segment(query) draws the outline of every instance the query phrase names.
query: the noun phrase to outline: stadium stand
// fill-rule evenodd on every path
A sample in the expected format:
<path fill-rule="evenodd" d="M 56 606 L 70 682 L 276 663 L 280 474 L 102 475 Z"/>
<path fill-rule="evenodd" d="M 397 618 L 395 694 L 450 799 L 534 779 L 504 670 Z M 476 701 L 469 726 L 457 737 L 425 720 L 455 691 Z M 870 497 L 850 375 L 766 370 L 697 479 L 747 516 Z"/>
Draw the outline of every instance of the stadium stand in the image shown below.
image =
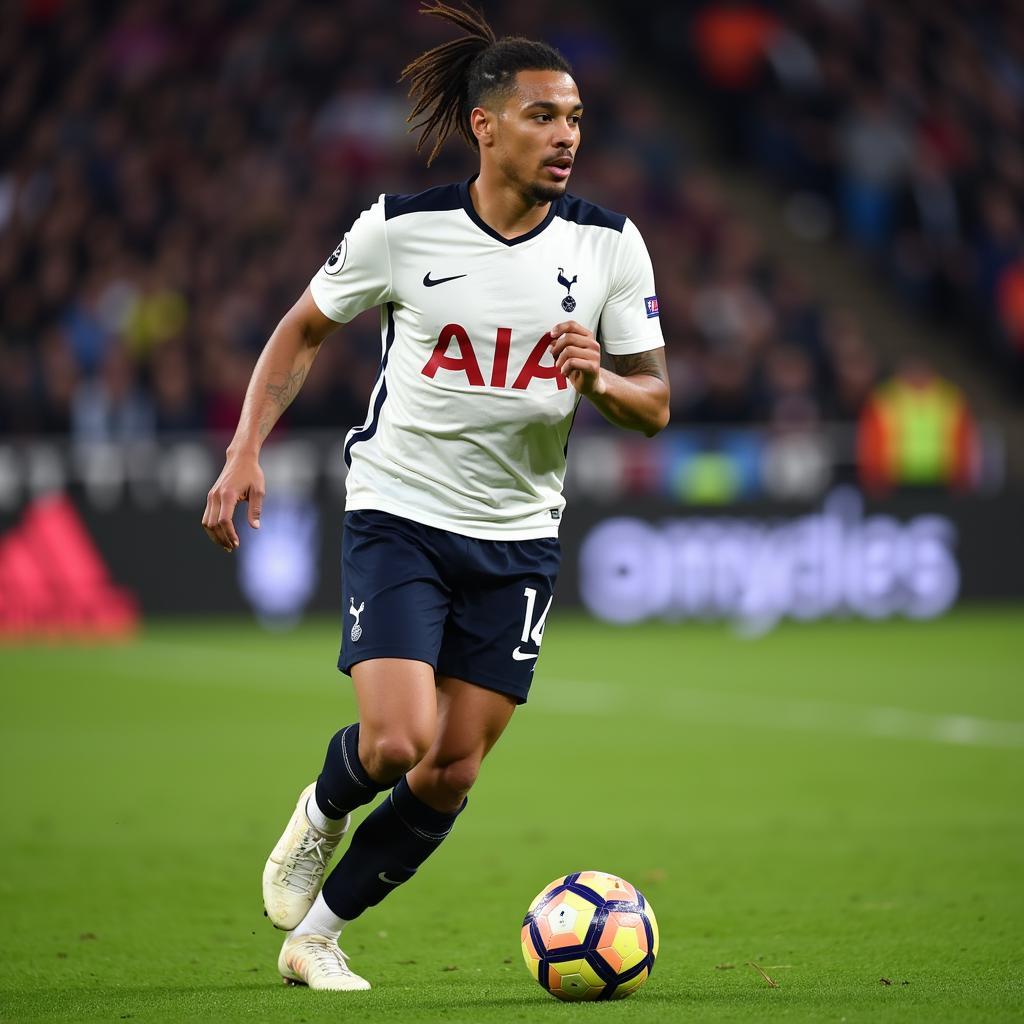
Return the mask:
<path fill-rule="evenodd" d="M 690 51 L 700 87 L 713 105 L 718 136 L 728 152 L 758 166 L 788 193 L 828 203 L 846 236 L 905 301 L 934 323 L 957 323 L 967 352 L 983 355 L 996 368 L 1024 385 L 1024 22 L 1014 0 L 977 4 L 959 0 L 936 4 L 918 0 L 893 5 L 880 0 L 784 0 L 771 4 L 678 4 L 657 36 L 666 55 Z"/>
<path fill-rule="evenodd" d="M 234 426 L 249 371 L 269 331 L 361 208 L 382 191 L 412 191 L 470 173 L 473 158 L 453 145 L 427 170 L 405 130 L 406 102 L 395 82 L 402 56 L 444 36 L 410 5 L 346 4 L 344 18 L 326 4 L 211 0 L 184 8 L 146 1 L 97 7 L 30 0 L 0 40 L 0 59 L 16 71 L 0 105 L 0 148 L 15 155 L 0 178 L 0 431 L 8 436 L 69 435 L 75 440 L 126 440 L 198 429 L 224 433 Z M 674 421 L 707 426 L 765 424 L 782 432 L 828 422 L 855 423 L 887 369 L 852 310 L 825 305 L 799 267 L 768 256 L 757 228 L 736 214 L 712 173 L 694 161 L 676 132 L 666 130 L 666 99 L 623 64 L 620 41 L 593 10 L 571 4 L 555 18 L 531 2 L 516 9 L 514 30 L 550 37 L 576 65 L 589 115 L 573 191 L 631 214 L 646 236 L 657 272 L 672 375 Z M 321 351 L 315 372 L 287 414 L 282 429 L 345 428 L 362 420 L 379 356 L 376 319 L 365 315 Z M 733 94 L 764 78 L 749 74 L 751 41 L 777 37 L 779 17 L 759 16 L 735 35 L 707 32 L 721 51 Z M 782 88 L 764 94 L 757 109 L 761 140 L 773 105 L 789 97 Z M 604 421 L 587 406 L 576 431 L 600 431 Z M 1013 297 L 1013 275 L 998 286 Z"/>
<path fill-rule="evenodd" d="M 403 127 L 406 104 L 395 82 L 402 57 L 438 31 L 404 4 L 400 18 L 377 4 L 348 4 L 343 19 L 323 4 L 209 2 L 184 8 L 149 2 L 97 7 L 51 1 L 25 3 L 0 42 L 0 59 L 16 70 L 0 106 L 0 147 L 15 156 L 0 179 L 1 429 L 9 435 L 70 433 L 75 439 L 122 439 L 199 428 L 226 432 L 234 423 L 249 370 L 269 330 L 361 207 L 381 191 L 410 191 L 468 173 L 472 158 L 453 147 L 428 172 Z M 619 57 L 608 28 L 578 9 L 553 26 L 530 4 L 516 15 L 516 30 L 551 35 L 578 67 L 588 111 L 585 149 L 573 190 L 634 215 L 648 239 L 658 271 L 667 337 L 671 337 L 676 416 L 706 423 L 854 418 L 877 375 L 878 363 L 850 314 L 823 308 L 796 268 L 771 264 L 754 229 L 730 211 L 712 176 L 696 168 L 660 121 L 657 97 L 610 71 Z M 361 420 L 379 354 L 375 323 L 370 317 L 346 331 L 344 343 L 324 347 L 317 370 L 288 414 L 287 425 L 344 427 Z M 583 417 L 579 427 L 600 427 L 599 417 Z"/>

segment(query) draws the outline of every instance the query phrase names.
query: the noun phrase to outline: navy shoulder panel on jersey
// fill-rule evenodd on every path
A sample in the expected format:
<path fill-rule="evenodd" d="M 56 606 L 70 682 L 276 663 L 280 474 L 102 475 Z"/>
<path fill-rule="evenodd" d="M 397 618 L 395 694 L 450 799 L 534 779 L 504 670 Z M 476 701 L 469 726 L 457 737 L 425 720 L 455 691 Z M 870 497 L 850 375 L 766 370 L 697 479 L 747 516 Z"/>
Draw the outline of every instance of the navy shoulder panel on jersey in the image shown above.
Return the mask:
<path fill-rule="evenodd" d="M 626 219 L 625 215 L 607 209 L 574 196 L 565 195 L 557 203 L 556 215 L 561 218 L 574 223 L 608 228 L 622 232 Z"/>
<path fill-rule="evenodd" d="M 460 209 L 463 204 L 458 184 L 449 184 L 431 188 L 415 195 L 385 194 L 385 219 L 389 220 L 404 214 L 419 212 L 434 212 Z"/>

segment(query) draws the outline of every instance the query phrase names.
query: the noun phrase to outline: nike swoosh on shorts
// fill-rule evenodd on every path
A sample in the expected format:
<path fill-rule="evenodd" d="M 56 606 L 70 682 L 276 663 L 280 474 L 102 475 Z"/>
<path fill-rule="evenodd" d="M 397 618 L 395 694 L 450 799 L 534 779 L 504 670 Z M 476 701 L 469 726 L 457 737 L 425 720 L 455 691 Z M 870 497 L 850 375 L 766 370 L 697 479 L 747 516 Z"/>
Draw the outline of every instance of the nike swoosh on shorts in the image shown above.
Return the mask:
<path fill-rule="evenodd" d="M 518 646 L 512 653 L 513 660 L 519 661 L 535 659 L 538 657 L 538 654 L 534 654 L 522 652 Z"/>

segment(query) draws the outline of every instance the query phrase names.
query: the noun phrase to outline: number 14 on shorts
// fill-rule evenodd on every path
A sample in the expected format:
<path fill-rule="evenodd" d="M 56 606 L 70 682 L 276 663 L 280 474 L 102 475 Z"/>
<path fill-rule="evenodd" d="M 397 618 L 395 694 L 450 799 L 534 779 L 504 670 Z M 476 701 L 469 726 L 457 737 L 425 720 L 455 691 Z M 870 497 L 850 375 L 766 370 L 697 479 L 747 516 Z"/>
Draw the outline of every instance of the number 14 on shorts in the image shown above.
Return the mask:
<path fill-rule="evenodd" d="M 517 646 L 512 654 L 513 659 L 519 661 L 536 659 L 539 654 L 539 650 L 542 640 L 546 619 L 553 600 L 553 595 L 549 599 L 541 614 L 535 624 L 533 619 L 536 608 L 537 590 L 526 586 L 524 593 L 526 604 L 521 640 L 522 644 L 532 643 L 538 648 L 537 652 L 524 652 L 521 646 Z"/>

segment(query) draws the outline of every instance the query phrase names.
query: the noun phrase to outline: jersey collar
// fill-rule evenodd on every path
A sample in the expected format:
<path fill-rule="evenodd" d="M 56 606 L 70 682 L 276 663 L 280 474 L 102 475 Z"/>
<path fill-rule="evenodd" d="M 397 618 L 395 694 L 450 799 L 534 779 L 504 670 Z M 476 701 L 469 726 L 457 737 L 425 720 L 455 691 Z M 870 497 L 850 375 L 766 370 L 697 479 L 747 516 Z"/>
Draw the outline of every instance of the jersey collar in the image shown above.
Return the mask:
<path fill-rule="evenodd" d="M 471 177 L 458 185 L 459 193 L 463 208 L 472 221 L 484 232 L 491 237 L 507 246 L 512 246 L 528 241 L 543 232 L 555 217 L 560 199 L 550 201 L 548 212 L 542 221 L 533 229 L 525 234 L 509 239 L 501 235 L 480 218 L 473 205 L 468 186 L 479 176 L 475 174 Z"/>

